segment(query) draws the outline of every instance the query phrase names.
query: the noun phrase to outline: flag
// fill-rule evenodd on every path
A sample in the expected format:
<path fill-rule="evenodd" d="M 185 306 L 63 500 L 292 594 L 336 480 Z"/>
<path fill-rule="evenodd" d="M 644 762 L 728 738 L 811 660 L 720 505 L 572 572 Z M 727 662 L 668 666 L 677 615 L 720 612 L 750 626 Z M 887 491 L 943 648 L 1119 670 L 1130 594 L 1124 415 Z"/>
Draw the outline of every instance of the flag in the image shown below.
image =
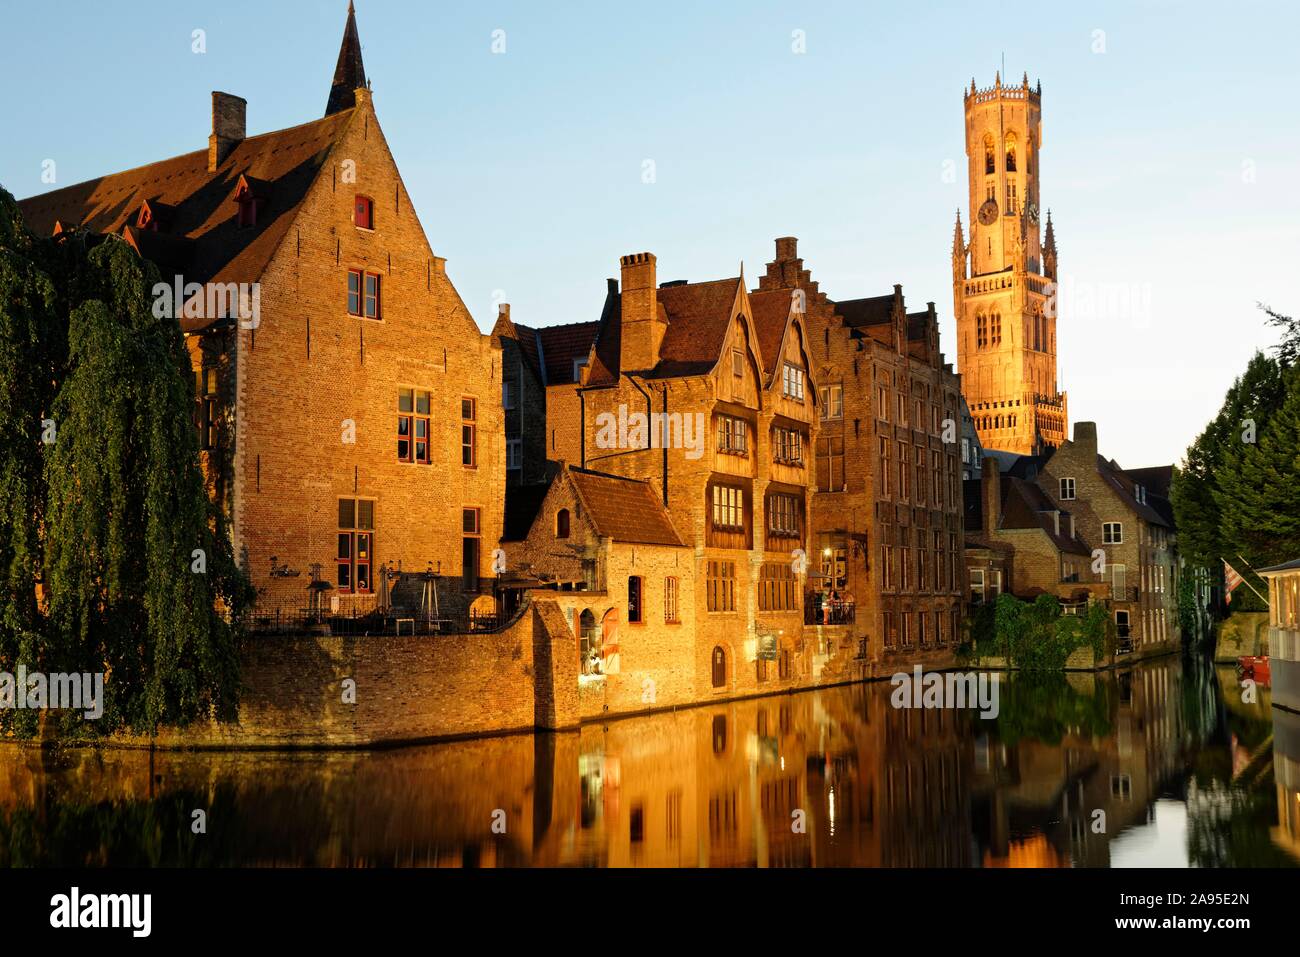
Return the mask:
<path fill-rule="evenodd" d="M 1223 560 L 1225 575 L 1225 603 L 1230 603 L 1233 590 L 1243 583 L 1243 579 L 1230 564 Z"/>

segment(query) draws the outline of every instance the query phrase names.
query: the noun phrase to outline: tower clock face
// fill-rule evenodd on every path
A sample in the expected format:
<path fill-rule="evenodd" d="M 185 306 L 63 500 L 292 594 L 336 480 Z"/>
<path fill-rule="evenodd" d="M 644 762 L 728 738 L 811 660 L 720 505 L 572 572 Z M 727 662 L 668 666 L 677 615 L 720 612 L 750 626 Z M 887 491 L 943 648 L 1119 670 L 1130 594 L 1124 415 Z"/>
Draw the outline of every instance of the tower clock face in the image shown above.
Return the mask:
<path fill-rule="evenodd" d="M 978 213 L 978 217 L 981 224 L 986 225 L 990 225 L 996 220 L 998 213 L 998 207 L 996 201 L 992 199 L 987 199 L 980 207 Z"/>
<path fill-rule="evenodd" d="M 1039 218 L 1038 210 L 1035 204 L 1029 203 L 1026 208 L 1026 211 L 1030 224 L 1037 225 Z"/>

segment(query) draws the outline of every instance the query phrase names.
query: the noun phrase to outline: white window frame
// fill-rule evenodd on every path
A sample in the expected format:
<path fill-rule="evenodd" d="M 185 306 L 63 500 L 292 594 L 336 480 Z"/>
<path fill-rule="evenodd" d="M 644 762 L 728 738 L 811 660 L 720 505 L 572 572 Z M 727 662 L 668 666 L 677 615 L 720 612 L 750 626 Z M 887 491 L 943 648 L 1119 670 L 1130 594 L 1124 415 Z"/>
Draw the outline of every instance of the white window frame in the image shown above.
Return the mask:
<path fill-rule="evenodd" d="M 1123 535 L 1122 522 L 1105 522 L 1103 525 L 1103 545 L 1119 545 L 1123 544 Z"/>
<path fill-rule="evenodd" d="M 1062 477 L 1059 481 L 1059 498 L 1063 501 L 1072 501 L 1076 500 L 1077 485 L 1074 477 Z"/>

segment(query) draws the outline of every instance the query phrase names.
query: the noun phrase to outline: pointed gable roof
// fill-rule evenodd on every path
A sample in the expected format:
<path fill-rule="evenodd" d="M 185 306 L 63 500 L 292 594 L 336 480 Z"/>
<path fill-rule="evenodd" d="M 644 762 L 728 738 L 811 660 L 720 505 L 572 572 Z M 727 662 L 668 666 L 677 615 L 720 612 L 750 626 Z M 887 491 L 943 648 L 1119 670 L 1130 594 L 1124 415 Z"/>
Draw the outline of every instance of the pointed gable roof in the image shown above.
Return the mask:
<path fill-rule="evenodd" d="M 353 4 L 349 2 L 348 13 L 337 63 L 325 113 L 326 117 L 355 107 L 355 90 L 366 87 L 367 83 Z"/>
<path fill-rule="evenodd" d="M 737 298 L 744 293 L 743 277 L 661 287 L 658 291 L 658 303 L 669 323 L 660 348 L 660 360 L 651 375 L 656 378 L 708 374 L 716 365 L 722 354 Z"/>
<path fill-rule="evenodd" d="M 354 112 L 346 111 L 307 124 L 244 139 L 236 145 L 214 173 L 208 170 L 208 150 L 204 149 L 31 197 L 17 203 L 29 225 L 37 235 L 51 235 L 55 224 L 88 232 L 120 235 L 158 266 L 169 280 L 179 266 L 186 282 L 250 283 L 259 280 L 335 144 L 341 139 Z M 241 181 L 269 199 L 253 227 L 239 227 L 235 200 Z M 144 203 L 166 211 L 157 233 L 136 228 Z M 182 320 L 182 328 L 190 332 L 206 326 L 211 320 Z"/>
<path fill-rule="evenodd" d="M 765 373 L 770 383 L 780 364 L 787 332 L 792 322 L 793 298 L 790 289 L 759 290 L 748 294 L 758 342 L 758 350 L 762 357 Z"/>

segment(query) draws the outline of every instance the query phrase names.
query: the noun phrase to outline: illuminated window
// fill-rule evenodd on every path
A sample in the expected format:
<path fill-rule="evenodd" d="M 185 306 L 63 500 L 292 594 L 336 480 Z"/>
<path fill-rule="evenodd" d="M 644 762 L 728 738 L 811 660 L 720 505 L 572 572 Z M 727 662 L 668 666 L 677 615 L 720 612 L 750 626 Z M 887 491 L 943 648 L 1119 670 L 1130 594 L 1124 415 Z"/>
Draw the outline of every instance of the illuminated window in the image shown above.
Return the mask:
<path fill-rule="evenodd" d="M 338 500 L 338 523 L 336 565 L 336 584 L 341 593 L 370 593 L 373 586 L 371 571 L 373 560 L 375 501 L 364 499 L 343 498 Z"/>

